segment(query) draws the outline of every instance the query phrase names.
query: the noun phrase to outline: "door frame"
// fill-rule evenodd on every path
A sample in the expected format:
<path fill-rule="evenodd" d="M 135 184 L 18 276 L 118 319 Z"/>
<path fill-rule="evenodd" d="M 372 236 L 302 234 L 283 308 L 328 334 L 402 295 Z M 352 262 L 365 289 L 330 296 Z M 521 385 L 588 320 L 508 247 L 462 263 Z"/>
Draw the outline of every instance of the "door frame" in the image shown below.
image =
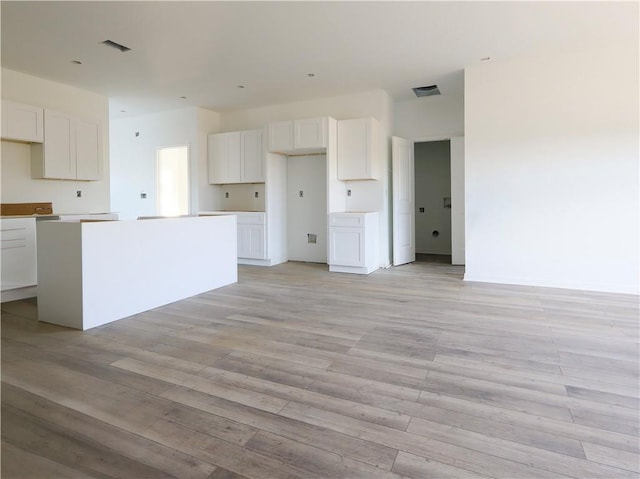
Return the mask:
<path fill-rule="evenodd" d="M 450 140 L 451 183 L 451 201 L 452 205 L 451 212 L 451 238 L 452 264 L 457 265 L 465 265 L 465 246 L 466 242 L 465 221 L 465 189 L 464 166 L 464 135 L 446 135 L 442 136 L 412 138 L 414 145 L 418 143 Z M 454 166 L 454 143 L 456 152 L 455 157 L 455 169 Z M 392 213 L 394 207 L 392 197 Z M 414 178 L 415 176 L 415 164 L 414 166 Z"/>

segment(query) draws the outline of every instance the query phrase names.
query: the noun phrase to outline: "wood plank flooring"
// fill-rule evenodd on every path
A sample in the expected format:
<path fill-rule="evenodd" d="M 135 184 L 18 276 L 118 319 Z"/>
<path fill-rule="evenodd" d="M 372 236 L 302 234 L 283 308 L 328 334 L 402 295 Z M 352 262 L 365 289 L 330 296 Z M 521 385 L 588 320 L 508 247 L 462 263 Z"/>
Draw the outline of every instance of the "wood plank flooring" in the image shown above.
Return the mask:
<path fill-rule="evenodd" d="M 461 267 L 432 263 L 416 263 L 363 276 L 328 273 L 325 265 L 289 263 L 271 268 L 240 266 L 239 283 L 85 332 L 36 322 L 35 300 L 2 304 L 2 478 L 177 478 L 184 479 L 379 478 L 639 478 L 639 297 L 531 287 L 463 283 Z"/>

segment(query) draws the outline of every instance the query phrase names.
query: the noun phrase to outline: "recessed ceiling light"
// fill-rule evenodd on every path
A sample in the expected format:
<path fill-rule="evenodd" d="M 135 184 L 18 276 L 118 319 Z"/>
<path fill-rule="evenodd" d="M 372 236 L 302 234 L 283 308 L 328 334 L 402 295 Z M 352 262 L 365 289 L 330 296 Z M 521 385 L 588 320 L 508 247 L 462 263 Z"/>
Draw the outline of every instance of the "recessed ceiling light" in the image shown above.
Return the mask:
<path fill-rule="evenodd" d="M 82 62 L 78 60 L 71 60 L 71 63 L 79 65 L 83 64 L 82 63 Z"/>
<path fill-rule="evenodd" d="M 313 77 L 316 75 L 313 73 L 308 73 L 307 76 L 309 77 Z"/>

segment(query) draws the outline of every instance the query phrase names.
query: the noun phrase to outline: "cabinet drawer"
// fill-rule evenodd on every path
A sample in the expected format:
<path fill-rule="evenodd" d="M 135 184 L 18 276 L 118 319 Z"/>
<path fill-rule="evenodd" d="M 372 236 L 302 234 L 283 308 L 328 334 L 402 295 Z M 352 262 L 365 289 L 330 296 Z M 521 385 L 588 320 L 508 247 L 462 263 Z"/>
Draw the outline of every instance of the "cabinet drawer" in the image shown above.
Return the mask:
<path fill-rule="evenodd" d="M 265 225 L 265 214 L 261 212 L 252 213 L 238 212 L 237 215 L 237 223 L 242 224 Z"/>
<path fill-rule="evenodd" d="M 10 247 L 21 246 L 25 247 L 28 242 L 30 243 L 34 242 L 35 234 L 35 219 L 6 219 L 2 221 L 0 229 L 0 246 L 4 249 Z"/>
<path fill-rule="evenodd" d="M 35 285 L 37 280 L 36 253 L 36 242 L 35 219 L 31 218 L 26 219 L 5 219 L 1 221 L 0 236 L 0 258 L 2 265 L 0 283 L 1 291 Z"/>
<path fill-rule="evenodd" d="M 334 214 L 336 213 L 330 215 L 329 224 L 330 227 L 365 227 L 365 214 Z"/>

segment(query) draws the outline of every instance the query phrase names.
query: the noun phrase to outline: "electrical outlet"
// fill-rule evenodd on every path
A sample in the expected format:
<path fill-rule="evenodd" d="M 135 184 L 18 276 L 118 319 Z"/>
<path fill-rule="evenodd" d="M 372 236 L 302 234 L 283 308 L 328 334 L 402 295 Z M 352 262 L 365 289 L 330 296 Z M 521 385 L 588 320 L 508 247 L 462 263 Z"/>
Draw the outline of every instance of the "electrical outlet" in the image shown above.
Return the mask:
<path fill-rule="evenodd" d="M 347 192 L 347 196 L 350 197 L 351 197 L 351 193 L 352 193 L 351 189 L 348 189 Z"/>
<path fill-rule="evenodd" d="M 225 192 L 225 198 L 229 198 L 229 192 Z"/>
<path fill-rule="evenodd" d="M 76 197 L 80 198 L 81 196 L 82 198 L 82 192 L 81 190 L 77 190 L 76 193 Z"/>
<path fill-rule="evenodd" d="M 425 212 L 425 208 L 424 207 L 420 207 L 419 210 L 420 213 L 424 213 Z"/>
<path fill-rule="evenodd" d="M 254 198 L 259 198 L 259 193 L 256 191 L 254 194 Z"/>
<path fill-rule="evenodd" d="M 140 194 L 140 198 L 142 199 L 146 199 L 147 198 L 147 194 L 145 192 L 141 192 Z"/>
<path fill-rule="evenodd" d="M 317 242 L 317 234 L 307 234 L 308 242 L 308 244 L 316 244 Z"/>
<path fill-rule="evenodd" d="M 304 196 L 303 190 L 300 190 L 299 193 L 299 197 L 301 198 L 305 197 Z"/>

